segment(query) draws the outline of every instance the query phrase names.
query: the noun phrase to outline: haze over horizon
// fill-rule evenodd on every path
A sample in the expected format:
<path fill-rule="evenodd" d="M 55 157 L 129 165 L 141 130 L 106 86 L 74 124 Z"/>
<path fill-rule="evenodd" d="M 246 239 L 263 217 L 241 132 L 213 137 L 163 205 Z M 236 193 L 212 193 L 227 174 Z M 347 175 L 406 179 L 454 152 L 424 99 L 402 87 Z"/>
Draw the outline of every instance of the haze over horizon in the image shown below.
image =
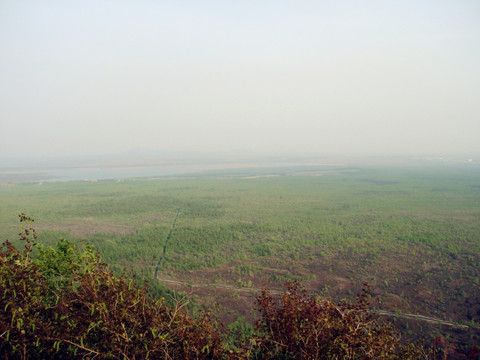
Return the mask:
<path fill-rule="evenodd" d="M 235 2 L 228 1 L 174 2 L 127 1 L 83 2 L 56 1 L 32 2 L 7 0 L 0 3 L 0 72 L 0 158 L 39 156 L 91 156 L 132 152 L 136 149 L 148 149 L 153 152 L 222 153 L 238 151 L 255 154 L 298 153 L 378 155 L 449 154 L 479 155 L 480 126 L 480 3 L 475 1 L 406 1 L 399 3 L 379 1 L 353 2 L 293 1 Z"/>

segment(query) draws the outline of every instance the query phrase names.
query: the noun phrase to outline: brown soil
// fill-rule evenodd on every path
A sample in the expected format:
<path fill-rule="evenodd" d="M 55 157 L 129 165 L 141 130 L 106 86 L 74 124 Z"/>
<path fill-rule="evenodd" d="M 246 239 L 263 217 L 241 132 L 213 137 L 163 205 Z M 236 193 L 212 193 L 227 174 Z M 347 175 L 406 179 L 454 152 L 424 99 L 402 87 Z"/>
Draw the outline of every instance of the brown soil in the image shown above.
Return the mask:
<path fill-rule="evenodd" d="M 118 235 L 126 235 L 135 231 L 133 227 L 122 225 L 115 222 L 111 222 L 97 219 L 93 217 L 87 217 L 77 220 L 57 221 L 54 223 L 37 224 L 37 231 L 47 230 L 64 231 L 71 233 L 75 237 L 84 237 L 91 234 L 102 232 L 110 233 Z"/>

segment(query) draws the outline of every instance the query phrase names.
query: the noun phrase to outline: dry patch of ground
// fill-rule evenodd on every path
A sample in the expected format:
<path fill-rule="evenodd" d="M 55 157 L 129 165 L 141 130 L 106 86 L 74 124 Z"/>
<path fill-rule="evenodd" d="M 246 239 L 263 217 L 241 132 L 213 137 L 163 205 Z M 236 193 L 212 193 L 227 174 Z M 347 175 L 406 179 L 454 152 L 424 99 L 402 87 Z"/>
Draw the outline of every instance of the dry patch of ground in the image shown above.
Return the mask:
<path fill-rule="evenodd" d="M 117 235 L 126 235 L 135 231 L 134 227 L 118 224 L 117 222 L 111 221 L 100 220 L 93 217 L 87 217 L 85 218 L 77 219 L 73 220 L 57 221 L 53 223 L 42 223 L 37 225 L 37 231 L 47 230 L 64 231 L 71 233 L 75 237 L 84 237 L 90 234 L 99 233 L 111 233 Z"/>

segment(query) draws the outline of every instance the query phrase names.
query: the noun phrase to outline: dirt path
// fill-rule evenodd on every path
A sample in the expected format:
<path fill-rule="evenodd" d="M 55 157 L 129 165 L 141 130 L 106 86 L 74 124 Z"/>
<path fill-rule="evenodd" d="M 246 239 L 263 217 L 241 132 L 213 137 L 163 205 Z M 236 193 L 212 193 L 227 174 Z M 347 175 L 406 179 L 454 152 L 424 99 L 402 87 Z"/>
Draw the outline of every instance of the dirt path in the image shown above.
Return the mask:
<path fill-rule="evenodd" d="M 392 312 L 380 310 L 372 310 L 372 312 L 378 315 L 392 317 L 397 317 L 422 321 L 463 329 L 475 329 L 475 326 L 466 325 L 446 320 L 431 317 L 423 315 L 415 314 Z M 208 287 L 224 289 L 233 291 L 255 293 L 259 293 L 264 289 L 256 288 L 241 288 L 229 285 L 219 284 L 193 284 L 185 282 L 178 281 L 166 279 L 156 279 L 170 285 L 182 286 L 194 288 Z M 269 290 L 269 293 L 273 295 L 279 295 L 283 294 L 283 291 L 273 290 Z"/>
<path fill-rule="evenodd" d="M 258 288 L 244 288 L 246 287 L 241 288 L 229 285 L 219 284 L 190 284 L 190 283 L 164 279 L 156 279 L 165 283 L 180 286 L 190 287 L 193 288 L 210 287 L 224 289 L 241 292 L 257 293 L 262 291 L 264 289 Z M 283 293 L 282 291 L 274 290 L 269 289 L 269 293 L 276 295 L 279 295 Z"/>
<path fill-rule="evenodd" d="M 434 318 L 422 315 L 417 314 L 401 313 L 391 312 L 380 310 L 371 310 L 376 314 L 385 316 L 394 317 L 398 317 L 417 320 L 422 321 L 439 324 L 453 327 L 466 329 L 471 328 L 475 328 L 475 327 L 467 325 L 457 323 L 450 321 Z"/>

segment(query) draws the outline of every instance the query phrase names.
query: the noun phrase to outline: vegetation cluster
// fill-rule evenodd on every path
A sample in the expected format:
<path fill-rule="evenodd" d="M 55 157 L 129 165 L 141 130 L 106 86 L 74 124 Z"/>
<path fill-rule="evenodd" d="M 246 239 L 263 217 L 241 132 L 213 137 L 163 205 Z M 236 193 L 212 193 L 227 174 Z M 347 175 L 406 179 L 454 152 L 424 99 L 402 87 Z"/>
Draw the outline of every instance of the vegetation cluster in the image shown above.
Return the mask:
<path fill-rule="evenodd" d="M 10 239 L 17 249 L 24 244 L 16 238 L 15 213 L 26 212 L 38 221 L 37 234 L 40 242 L 48 246 L 37 252 L 36 267 L 53 250 L 46 250 L 50 246 L 58 250 L 57 240 L 63 237 L 80 247 L 83 242 L 92 244 L 118 279 L 126 270 L 139 285 L 148 279 L 148 291 L 154 299 L 165 298 L 165 307 L 177 306 L 170 296 L 172 290 L 190 293 L 188 305 L 183 305 L 192 315 L 201 314 L 203 306 L 209 309 L 232 329 L 245 329 L 248 334 L 254 321 L 251 310 L 258 288 L 265 286 L 273 290 L 280 290 L 285 282 L 299 281 L 314 296 L 333 299 L 335 304 L 355 296 L 367 281 L 371 286 L 370 304 L 372 311 L 421 315 L 450 322 L 456 326 L 387 315 L 404 339 L 424 339 L 430 345 L 439 334 L 449 336 L 449 342 L 466 354 L 471 346 L 480 344 L 480 193 L 479 189 L 480 168 L 471 166 L 390 167 L 308 166 L 213 171 L 172 178 L 0 184 L 0 239 Z M 42 273 L 51 288 L 71 280 L 52 275 L 48 266 L 42 265 Z M 243 291 L 227 291 L 205 285 L 240 287 Z M 181 282 L 185 286 L 173 285 L 166 280 Z M 74 270 L 86 267 L 81 262 Z"/>
<path fill-rule="evenodd" d="M 145 288 L 139 288 L 132 278 L 114 275 L 89 245 L 81 249 L 64 239 L 59 240 L 55 248 L 39 245 L 30 219 L 22 214 L 20 220 L 26 224 L 20 236 L 26 247 L 21 252 L 7 240 L 0 253 L 0 357 L 7 359 L 36 359 L 40 358 L 67 359 L 297 359 L 435 359 L 435 351 L 425 352 L 421 346 L 400 344 L 398 336 L 390 326 L 379 321 L 368 309 L 367 290 L 353 302 L 334 303 L 311 298 L 294 283 L 289 284 L 279 304 L 266 290 L 257 298 L 261 316 L 254 333 L 247 337 L 228 340 L 208 312 L 194 319 L 184 310 L 185 302 L 177 302 L 169 307 L 163 299 L 150 299 Z M 33 257 L 34 247 L 38 248 L 38 256 Z"/>

